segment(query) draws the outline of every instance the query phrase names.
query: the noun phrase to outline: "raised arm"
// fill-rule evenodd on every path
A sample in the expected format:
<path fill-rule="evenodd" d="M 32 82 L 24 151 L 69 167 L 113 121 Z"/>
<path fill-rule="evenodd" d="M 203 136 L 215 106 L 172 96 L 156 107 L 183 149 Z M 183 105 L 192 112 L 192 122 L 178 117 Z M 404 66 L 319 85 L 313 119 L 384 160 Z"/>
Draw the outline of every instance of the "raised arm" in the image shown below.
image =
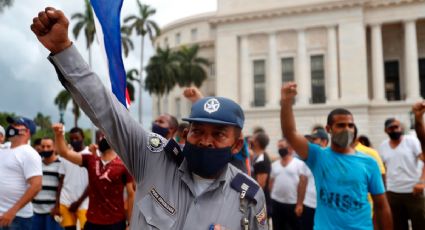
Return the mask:
<path fill-rule="evenodd" d="M 112 93 L 110 89 L 105 88 L 103 84 L 95 73 L 90 68 L 72 44 L 68 36 L 68 20 L 61 11 L 48 7 L 34 18 L 31 28 L 39 41 L 43 45 L 52 53 L 49 57 L 55 68 L 61 82 L 70 93 L 72 97 L 96 126 L 103 131 L 110 145 L 118 154 L 137 181 L 140 181 L 145 169 L 146 163 L 148 156 L 146 148 L 148 140 L 148 133 L 144 131 L 139 123 L 133 119 L 128 111 L 117 99 Z"/>
<path fill-rule="evenodd" d="M 308 156 L 308 142 L 306 138 L 301 134 L 297 133 L 295 120 L 293 110 L 293 102 L 297 93 L 297 87 L 296 83 L 291 82 L 285 84 L 281 89 L 281 111 L 280 115 L 282 132 L 284 136 L 288 142 L 293 148 L 301 158 L 306 159 Z"/>
<path fill-rule="evenodd" d="M 421 145 L 423 152 L 425 149 L 425 129 L 423 120 L 423 116 L 425 112 L 425 102 L 423 101 L 421 102 L 415 103 L 412 108 L 412 111 L 414 115 L 415 119 L 415 129 L 416 133 Z M 423 158 L 424 159 L 425 159 L 424 155 Z"/>
<path fill-rule="evenodd" d="M 189 100 L 193 103 L 194 103 L 200 99 L 204 97 L 203 96 L 199 89 L 195 87 L 189 87 L 185 89 L 183 93 L 184 97 Z"/>
<path fill-rule="evenodd" d="M 62 157 L 71 162 L 80 166 L 81 166 L 83 161 L 82 159 L 82 155 L 68 148 L 65 140 L 64 135 L 63 125 L 59 123 L 52 125 L 52 128 L 54 132 L 55 136 L 55 144 L 56 152 Z"/>

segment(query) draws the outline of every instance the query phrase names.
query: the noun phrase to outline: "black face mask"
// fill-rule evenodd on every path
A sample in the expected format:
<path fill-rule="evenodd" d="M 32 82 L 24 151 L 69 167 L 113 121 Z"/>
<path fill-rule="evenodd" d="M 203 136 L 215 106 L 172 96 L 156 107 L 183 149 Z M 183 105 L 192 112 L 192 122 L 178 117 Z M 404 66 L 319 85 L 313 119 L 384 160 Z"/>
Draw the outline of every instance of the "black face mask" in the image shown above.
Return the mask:
<path fill-rule="evenodd" d="M 8 126 L 6 129 L 6 138 L 9 138 L 20 135 L 20 131 L 23 129 L 17 129 L 11 126 Z"/>
<path fill-rule="evenodd" d="M 280 148 L 278 151 L 278 152 L 281 157 L 282 158 L 283 158 L 289 154 L 288 148 Z"/>
<path fill-rule="evenodd" d="M 48 158 L 52 156 L 53 155 L 53 151 L 43 151 L 39 153 L 42 158 Z"/>
<path fill-rule="evenodd" d="M 394 132 L 389 132 L 388 134 L 391 140 L 399 140 L 400 136 L 401 138 L 402 132 L 398 131 L 392 131 Z"/>
<path fill-rule="evenodd" d="M 111 148 L 106 139 L 107 138 L 102 138 L 99 143 L 98 145 L 99 149 L 99 151 L 103 153 L 109 149 L 111 149 Z"/>
<path fill-rule="evenodd" d="M 231 147 L 221 148 L 208 148 L 198 147 L 188 142 L 187 141 L 183 149 L 183 155 L 186 159 L 188 165 L 189 171 L 190 171 L 204 178 L 210 178 L 217 175 L 232 159 Z"/>
<path fill-rule="evenodd" d="M 169 131 L 169 129 L 168 128 L 164 128 L 154 123 L 152 123 L 152 132 L 160 135 L 163 137 L 166 137 Z"/>
<path fill-rule="evenodd" d="M 83 148 L 83 141 L 71 141 L 70 144 L 72 147 L 74 151 L 78 152 L 82 150 Z"/>

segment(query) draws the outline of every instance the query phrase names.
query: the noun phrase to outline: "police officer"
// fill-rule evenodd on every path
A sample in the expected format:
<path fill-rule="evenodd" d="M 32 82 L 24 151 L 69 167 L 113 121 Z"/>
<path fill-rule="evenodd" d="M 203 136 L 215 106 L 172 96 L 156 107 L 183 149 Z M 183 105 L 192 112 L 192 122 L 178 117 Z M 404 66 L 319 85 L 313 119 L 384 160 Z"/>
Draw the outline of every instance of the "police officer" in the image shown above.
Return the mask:
<path fill-rule="evenodd" d="M 168 141 L 158 134 L 147 132 L 136 122 L 110 91 L 104 87 L 99 79 L 91 70 L 68 38 L 68 21 L 62 12 L 48 7 L 34 18 L 31 28 L 39 40 L 52 54 L 48 57 L 55 67 L 62 83 L 79 105 L 97 126 L 106 133 L 109 142 L 118 153 L 136 180 L 137 186 L 135 204 L 131 221 L 130 229 L 267 229 L 264 193 L 254 181 L 228 163 L 241 148 L 243 142 L 241 132 L 244 121 L 244 115 L 239 105 L 229 99 L 217 97 L 206 97 L 193 104 L 190 117 L 185 120 L 190 122 L 186 145 L 181 153 L 175 140 Z M 176 163 L 176 156 L 182 154 L 185 158 L 181 164 Z"/>

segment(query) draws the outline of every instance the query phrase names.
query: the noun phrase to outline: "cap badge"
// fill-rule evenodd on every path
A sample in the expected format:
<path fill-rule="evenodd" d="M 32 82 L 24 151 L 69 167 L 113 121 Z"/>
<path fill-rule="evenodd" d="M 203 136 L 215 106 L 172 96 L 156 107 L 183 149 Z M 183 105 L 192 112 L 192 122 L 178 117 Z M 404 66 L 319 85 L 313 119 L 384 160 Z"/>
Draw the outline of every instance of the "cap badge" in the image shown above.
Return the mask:
<path fill-rule="evenodd" d="M 214 98 L 213 98 L 209 99 L 209 100 L 205 102 L 204 107 L 204 111 L 205 111 L 211 114 L 212 113 L 218 111 L 218 110 L 220 106 L 220 104 L 218 100 Z"/>

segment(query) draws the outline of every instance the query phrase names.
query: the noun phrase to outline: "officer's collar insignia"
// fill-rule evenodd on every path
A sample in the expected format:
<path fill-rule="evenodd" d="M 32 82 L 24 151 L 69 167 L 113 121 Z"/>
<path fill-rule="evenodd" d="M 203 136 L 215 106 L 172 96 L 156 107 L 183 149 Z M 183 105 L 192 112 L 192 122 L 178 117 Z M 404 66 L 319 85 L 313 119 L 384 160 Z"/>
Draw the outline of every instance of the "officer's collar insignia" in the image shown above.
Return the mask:
<path fill-rule="evenodd" d="M 204 105 L 204 111 L 205 111 L 211 114 L 212 113 L 218 111 L 218 110 L 220 106 L 220 105 L 219 101 L 215 98 L 210 98 L 212 99 L 207 100 Z"/>
<path fill-rule="evenodd" d="M 261 210 L 256 216 L 257 222 L 261 225 L 265 225 L 266 223 L 267 217 L 265 204 L 264 206 Z"/>
<path fill-rule="evenodd" d="M 153 188 L 150 190 L 150 194 L 159 205 L 167 211 L 170 215 L 174 215 L 176 213 L 176 209 L 171 205 L 159 194 L 155 188 Z"/>
<path fill-rule="evenodd" d="M 240 193 L 240 198 L 243 199 L 247 198 L 255 201 L 255 196 L 259 189 L 259 186 L 254 182 L 242 173 L 238 173 L 232 180 L 231 182 L 231 186 L 232 188 Z"/>
<path fill-rule="evenodd" d="M 155 152 L 159 152 L 163 150 L 164 146 L 164 144 L 165 140 L 159 135 L 155 133 L 150 133 L 149 137 L 148 138 L 148 145 L 147 145 L 150 151 Z"/>

